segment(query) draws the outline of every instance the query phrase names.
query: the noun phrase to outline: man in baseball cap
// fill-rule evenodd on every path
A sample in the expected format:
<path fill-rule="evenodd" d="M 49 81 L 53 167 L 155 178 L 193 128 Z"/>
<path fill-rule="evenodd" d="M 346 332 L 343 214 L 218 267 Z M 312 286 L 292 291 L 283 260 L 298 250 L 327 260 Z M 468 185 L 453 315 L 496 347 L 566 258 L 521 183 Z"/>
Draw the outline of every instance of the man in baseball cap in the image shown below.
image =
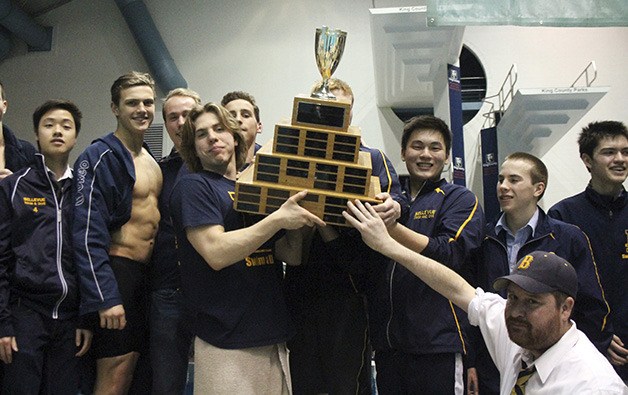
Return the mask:
<path fill-rule="evenodd" d="M 559 291 L 575 299 L 578 288 L 578 281 L 576 272 L 569 262 L 553 253 L 554 252 L 535 251 L 519 260 L 516 270 L 510 275 L 500 277 L 494 282 L 493 286 L 496 290 L 506 289 L 511 281 L 529 293 L 535 294 Z"/>
<path fill-rule="evenodd" d="M 390 236 L 383 221 L 370 205 L 357 201 L 348 203 L 348 209 L 343 214 L 347 221 L 361 233 L 363 239 L 368 246 L 401 264 L 435 290 L 468 313 L 469 323 L 479 327 L 490 354 L 500 373 L 500 393 L 505 395 L 513 392 L 519 394 L 551 393 L 555 394 L 582 393 L 628 394 L 628 389 L 605 358 L 570 318 L 578 288 L 578 280 L 574 269 L 568 262 L 551 252 L 537 251 L 530 253 L 518 261 L 516 270 L 510 275 L 498 278 L 494 284 L 496 289 L 507 288 L 507 300 L 497 294 L 486 292 L 479 288 L 475 289 L 454 271 L 435 261 L 405 247 Z M 426 310 L 425 315 L 428 320 L 430 312 Z"/>
<path fill-rule="evenodd" d="M 498 278 L 493 285 L 496 290 L 507 289 L 508 293 L 507 300 L 504 311 L 505 320 L 509 338 L 518 345 L 528 350 L 536 359 L 548 349 L 559 341 L 566 332 L 575 324 L 569 319 L 574 305 L 578 287 L 578 281 L 575 269 L 565 260 L 553 253 L 542 251 L 536 251 L 523 257 L 518 261 L 516 270 L 510 275 Z"/>

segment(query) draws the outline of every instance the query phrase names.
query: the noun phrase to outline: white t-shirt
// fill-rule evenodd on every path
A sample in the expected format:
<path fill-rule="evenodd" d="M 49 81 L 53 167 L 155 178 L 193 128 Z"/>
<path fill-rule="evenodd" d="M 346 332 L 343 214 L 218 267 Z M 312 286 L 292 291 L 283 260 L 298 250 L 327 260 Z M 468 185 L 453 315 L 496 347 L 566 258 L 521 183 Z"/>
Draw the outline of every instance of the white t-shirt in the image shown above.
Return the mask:
<path fill-rule="evenodd" d="M 506 300 L 497 294 L 486 293 L 478 287 L 475 298 L 469 304 L 468 317 L 471 324 L 480 327 L 482 334 L 492 358 L 500 372 L 500 394 L 509 395 L 514 385 L 523 360 L 528 366 L 536 365 L 536 373 L 532 375 L 525 388 L 527 394 L 567 395 L 586 394 L 619 394 L 628 395 L 628 388 L 622 381 L 606 358 L 599 352 L 584 334 L 576 328 L 576 324 L 571 320 L 572 326 L 557 343 L 544 352 L 538 359 L 534 360 L 531 354 L 511 341 L 508 336 L 504 316 Z"/>

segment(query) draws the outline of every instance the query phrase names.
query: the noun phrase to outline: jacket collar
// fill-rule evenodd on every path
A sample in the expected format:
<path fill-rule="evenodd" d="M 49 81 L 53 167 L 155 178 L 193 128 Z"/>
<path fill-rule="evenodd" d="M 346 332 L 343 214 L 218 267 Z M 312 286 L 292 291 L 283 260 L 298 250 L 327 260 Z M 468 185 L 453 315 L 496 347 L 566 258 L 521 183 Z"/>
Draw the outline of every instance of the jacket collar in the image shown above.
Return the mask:
<path fill-rule="evenodd" d="M 538 216 L 536 228 L 533 231 L 533 238 L 537 238 L 542 237 L 548 234 L 552 233 L 552 227 L 550 223 L 549 218 L 542 208 L 537 205 L 538 212 Z M 496 233 L 495 229 L 497 224 L 499 220 L 502 216 L 504 212 L 500 212 L 498 216 L 490 223 L 486 227 L 486 235 L 494 237 L 499 239 L 505 242 L 505 232 L 500 232 L 501 236 Z"/>
<path fill-rule="evenodd" d="M 436 189 L 447 183 L 446 179 L 442 178 L 437 181 L 431 180 L 427 180 L 417 195 L 417 197 L 423 195 Z M 404 186 L 402 192 L 410 201 L 416 197 L 410 195 L 410 179 L 409 177 L 404 181 Z"/>
<path fill-rule="evenodd" d="M 34 162 L 35 166 L 41 171 L 47 173 L 52 174 L 52 171 L 48 168 L 46 164 L 44 155 L 38 152 L 35 155 L 36 160 Z M 67 178 L 72 179 L 73 177 L 73 170 L 68 164 L 64 173 L 61 178 L 56 181 L 60 181 Z"/>
<path fill-rule="evenodd" d="M 160 162 L 168 162 L 172 160 L 179 159 L 181 158 L 180 153 L 173 147 L 170 153 L 166 156 L 162 158 L 161 158 Z"/>
<path fill-rule="evenodd" d="M 594 205 L 602 208 L 607 211 L 614 211 L 612 212 L 620 211 L 628 202 L 628 194 L 624 187 L 618 197 L 614 197 L 600 194 L 593 189 L 590 183 L 587 187 L 584 192 L 587 199 Z"/>
<path fill-rule="evenodd" d="M 94 140 L 96 141 L 93 142 L 100 141 L 109 146 L 117 157 L 121 159 L 129 175 L 135 180 L 135 169 L 133 159 L 128 149 L 124 145 L 121 140 L 116 137 L 113 132 Z M 147 144 L 144 141 L 143 148 L 145 148 L 150 155 L 154 157 Z"/>

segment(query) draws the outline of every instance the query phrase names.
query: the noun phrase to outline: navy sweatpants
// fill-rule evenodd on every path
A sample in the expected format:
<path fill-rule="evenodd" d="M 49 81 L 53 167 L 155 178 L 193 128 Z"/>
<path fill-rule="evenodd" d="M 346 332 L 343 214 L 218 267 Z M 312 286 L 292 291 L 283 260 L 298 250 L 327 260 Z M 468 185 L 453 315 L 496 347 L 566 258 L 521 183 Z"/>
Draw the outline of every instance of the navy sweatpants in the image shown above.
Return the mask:
<path fill-rule="evenodd" d="M 4 375 L 2 389 L 2 394 L 61 394 L 76 395 L 78 391 L 78 374 L 77 365 L 78 359 L 75 355 L 78 350 L 75 344 L 75 338 L 77 319 L 57 320 L 45 316 L 22 305 L 12 306 L 12 313 L 18 351 L 12 354 L 12 363 L 4 365 Z"/>

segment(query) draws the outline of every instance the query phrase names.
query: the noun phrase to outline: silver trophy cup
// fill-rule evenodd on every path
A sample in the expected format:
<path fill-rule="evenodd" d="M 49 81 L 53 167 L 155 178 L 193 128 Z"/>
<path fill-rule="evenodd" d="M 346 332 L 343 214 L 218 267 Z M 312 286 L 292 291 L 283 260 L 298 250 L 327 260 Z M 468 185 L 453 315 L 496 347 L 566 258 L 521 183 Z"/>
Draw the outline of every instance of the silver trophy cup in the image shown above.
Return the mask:
<path fill-rule="evenodd" d="M 335 100 L 336 98 L 330 91 L 328 85 L 329 79 L 336 69 L 344 51 L 347 33 L 338 29 L 332 29 L 325 26 L 316 29 L 315 44 L 315 54 L 318 68 L 323 80 L 322 87 L 312 93 L 310 96 L 321 99 L 330 99 Z"/>

